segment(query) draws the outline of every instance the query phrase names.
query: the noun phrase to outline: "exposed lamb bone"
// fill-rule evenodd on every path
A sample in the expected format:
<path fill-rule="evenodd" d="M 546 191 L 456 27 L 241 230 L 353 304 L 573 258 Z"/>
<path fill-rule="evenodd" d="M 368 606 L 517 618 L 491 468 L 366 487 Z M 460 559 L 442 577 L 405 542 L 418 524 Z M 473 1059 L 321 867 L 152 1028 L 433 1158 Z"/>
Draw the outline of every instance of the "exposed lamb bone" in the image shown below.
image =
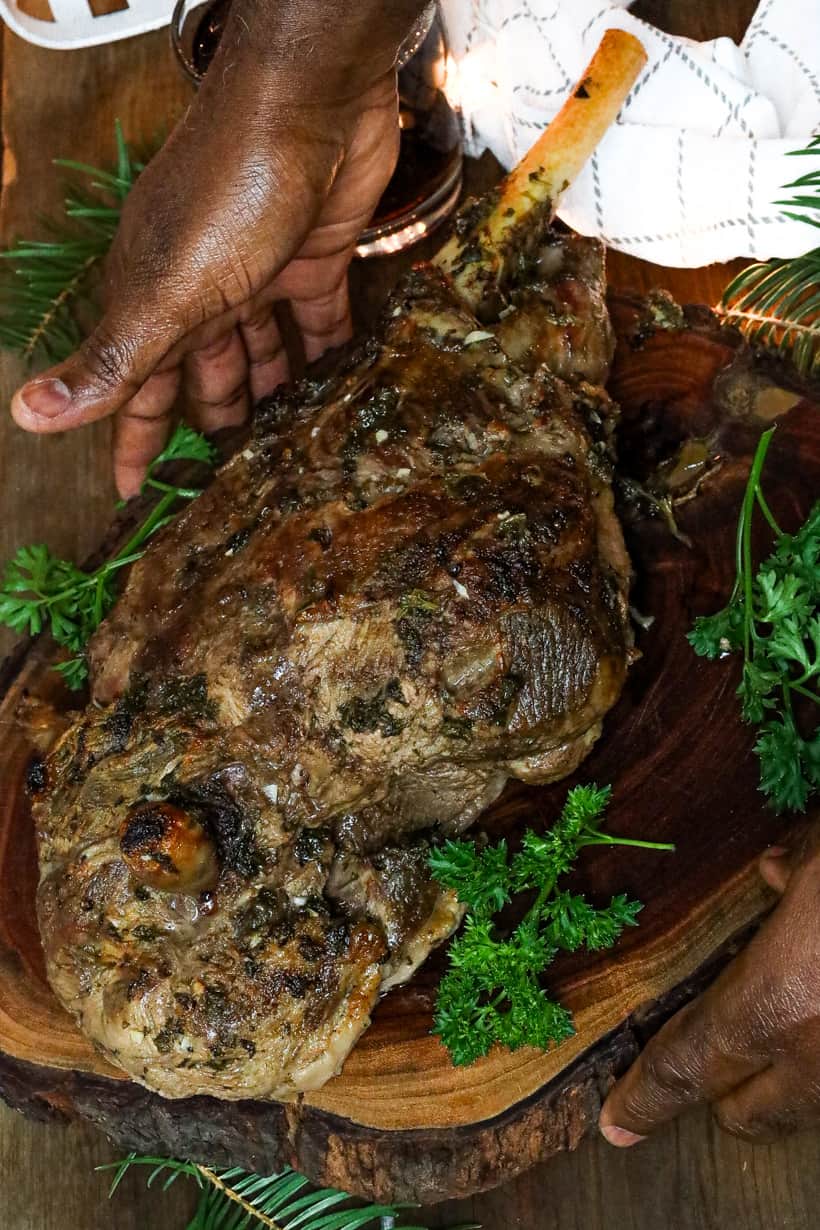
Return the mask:
<path fill-rule="evenodd" d="M 487 292 L 487 270 L 493 270 L 497 280 L 503 268 L 503 255 L 534 210 L 547 208 L 552 215 L 563 192 L 573 182 L 616 117 L 648 56 L 639 40 L 622 29 L 608 29 L 587 68 L 549 127 L 502 183 L 489 213 L 478 216 L 474 225 L 454 234 L 434 258 L 434 264 L 451 277 L 465 303 L 478 312 Z M 465 249 L 478 242 L 481 254 L 480 262 L 464 262 Z"/>

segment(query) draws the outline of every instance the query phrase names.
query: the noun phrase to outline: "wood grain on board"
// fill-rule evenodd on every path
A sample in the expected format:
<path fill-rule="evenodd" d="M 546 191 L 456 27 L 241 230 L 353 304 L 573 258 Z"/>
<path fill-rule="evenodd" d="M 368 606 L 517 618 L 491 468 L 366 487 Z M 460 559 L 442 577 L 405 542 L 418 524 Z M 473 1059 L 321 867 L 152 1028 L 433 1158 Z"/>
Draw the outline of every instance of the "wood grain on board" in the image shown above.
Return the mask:
<path fill-rule="evenodd" d="M 817 1137 L 758 1153 L 716 1134 L 703 1117 L 694 1118 L 630 1155 L 618 1155 L 598 1144 L 551 1162 L 500 1191 L 426 1219 L 439 1226 L 466 1216 L 478 1217 L 488 1230 L 509 1226 L 649 1229 L 662 1219 L 676 1230 L 737 1224 L 749 1230 L 780 1225 L 795 1230 L 809 1230 L 819 1194 Z M 38 213 L 52 211 L 59 198 L 59 179 L 48 163 L 53 156 L 69 156 L 103 163 L 111 159 L 115 116 L 135 143 L 148 142 L 182 112 L 190 96 L 171 59 L 163 31 L 131 42 L 65 56 L 29 47 L 6 31 L 4 35 L 4 144 L 2 236 L 36 233 Z M 110 518 L 113 496 L 108 467 L 108 428 L 105 423 L 64 438 L 26 437 L 4 420 L 0 425 L 0 559 L 22 542 L 45 540 L 56 550 L 81 560 L 97 546 Z M 100 1178 L 89 1173 L 86 1185 L 78 1177 L 103 1150 L 83 1128 L 49 1132 L 38 1125 L 27 1125 L 3 1112 L 0 1128 L 0 1182 L 4 1194 L 11 1192 L 12 1230 L 68 1225 L 80 1230 L 112 1224 L 113 1216 L 99 1200 Z M 755 3 L 648 0 L 642 7 L 658 23 L 701 38 L 720 33 L 739 36 Z M 665 271 L 613 254 L 609 274 L 614 285 L 644 289 L 663 283 L 682 300 L 714 302 L 726 280 L 727 270 Z M 119 1225 L 178 1226 L 185 1200 L 167 1207 L 133 1183 L 115 1218 Z M 398 273 L 401 261 L 387 261 L 354 270 L 354 294 L 361 318 L 368 318 Z M 0 363 L 4 400 L 20 376 L 19 368 L 6 355 Z"/>
<path fill-rule="evenodd" d="M 762 425 L 758 404 L 770 405 L 775 386 L 748 363 L 746 352 L 705 317 L 683 329 L 646 336 L 639 300 L 615 297 L 611 307 L 620 342 L 610 386 L 622 409 L 621 467 L 643 482 L 647 463 L 674 457 L 687 438 L 706 437 L 720 462 L 705 478 L 698 496 L 678 508 L 679 538 L 658 518 L 627 523 L 627 540 L 636 575 L 632 602 L 655 623 L 637 638 L 641 656 L 579 777 L 612 784 L 611 831 L 677 843 L 674 858 L 636 850 L 599 850 L 584 860 L 581 883 L 600 900 L 624 890 L 646 903 L 640 923 L 609 953 L 561 958 L 550 975 L 550 988 L 574 1013 L 576 1036 L 550 1052 L 496 1050 L 474 1066 L 456 1069 L 430 1029 L 443 956 L 436 953 L 409 984 L 386 996 L 338 1077 L 289 1106 L 201 1099 L 167 1102 L 126 1081 L 101 1059 L 49 994 L 34 916 L 36 858 L 25 776 L 31 745 L 15 715 L 25 694 L 65 705 L 49 642 L 38 642 L 0 683 L 0 722 L 7 728 L 0 759 L 0 1092 L 23 1111 L 77 1115 L 94 1121 L 126 1149 L 196 1156 L 206 1164 L 236 1164 L 267 1172 L 288 1163 L 319 1182 L 380 1199 L 448 1199 L 495 1186 L 555 1152 L 574 1147 L 594 1125 L 607 1087 L 632 1062 L 644 1037 L 704 985 L 741 935 L 769 909 L 772 900 L 756 875 L 756 859 L 783 829 L 758 792 L 752 730 L 740 723 L 731 667 L 697 661 L 685 638 L 693 620 L 732 588 L 734 524 L 751 456 Z M 781 524 L 797 524 L 806 515 L 820 482 L 818 407 L 784 390 L 781 407 L 793 405 L 780 427 L 767 464 L 767 496 Z M 567 786 L 562 784 L 533 790 L 513 783 L 481 822 L 491 836 L 519 837 L 527 826 L 546 827 L 557 817 Z"/>

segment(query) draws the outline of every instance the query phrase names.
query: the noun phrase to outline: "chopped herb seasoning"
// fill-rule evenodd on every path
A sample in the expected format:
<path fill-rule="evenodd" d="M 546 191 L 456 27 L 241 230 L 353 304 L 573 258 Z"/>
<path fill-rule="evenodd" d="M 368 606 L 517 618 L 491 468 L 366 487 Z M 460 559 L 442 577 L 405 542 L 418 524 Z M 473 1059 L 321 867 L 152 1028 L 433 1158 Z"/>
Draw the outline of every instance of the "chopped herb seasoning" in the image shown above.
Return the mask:
<path fill-rule="evenodd" d="M 244 527 L 231 535 L 226 544 L 225 549 L 225 554 L 229 556 L 233 556 L 243 549 L 247 544 L 251 536 L 252 531 L 251 527 Z"/>
<path fill-rule="evenodd" d="M 342 726 L 357 733 L 370 733 L 378 731 L 385 737 L 392 737 L 400 734 L 405 724 L 392 714 L 387 707 L 388 700 L 401 705 L 407 705 L 397 679 L 391 679 L 380 691 L 370 698 L 355 697 L 341 705 L 339 709 L 339 716 Z"/>
<path fill-rule="evenodd" d="M 472 737 L 473 721 L 467 717 L 448 716 L 443 719 L 441 730 L 445 737 L 462 741 L 469 741 Z"/>
<path fill-rule="evenodd" d="M 327 831 L 323 829 L 306 829 L 300 831 L 294 843 L 294 856 L 298 864 L 302 866 L 320 859 L 328 839 Z"/>
<path fill-rule="evenodd" d="M 421 613 L 430 615 L 439 610 L 439 606 L 436 600 L 423 590 L 415 589 L 402 596 L 399 608 L 399 617 L 403 618 L 411 614 Z"/>
<path fill-rule="evenodd" d="M 320 526 L 313 529 L 308 535 L 309 540 L 318 543 L 322 550 L 327 550 L 331 545 L 333 536 L 331 530 L 324 526 Z"/>
<path fill-rule="evenodd" d="M 177 1039 L 182 1036 L 183 1030 L 182 1023 L 176 1018 L 172 1021 L 167 1023 L 154 1037 L 154 1044 L 157 1050 L 161 1054 L 166 1054 L 172 1050 Z"/>
<path fill-rule="evenodd" d="M 498 691 L 498 701 L 492 716 L 492 720 L 495 725 L 506 726 L 509 719 L 510 709 L 513 703 L 521 691 L 524 684 L 523 678 L 513 673 L 509 673 L 500 680 Z"/>
<path fill-rule="evenodd" d="M 345 442 L 341 452 L 343 473 L 350 477 L 355 471 L 358 457 L 365 450 L 370 434 L 388 426 L 395 431 L 400 431 L 400 425 L 396 423 L 394 416 L 400 400 L 400 391 L 393 387 L 384 387 L 375 391 L 371 397 L 356 410 L 354 424 Z"/>
<path fill-rule="evenodd" d="M 30 761 L 27 769 L 25 783 L 27 793 L 31 795 L 38 794 L 45 790 L 47 783 L 47 772 L 45 762 L 41 756 L 35 755 Z"/>

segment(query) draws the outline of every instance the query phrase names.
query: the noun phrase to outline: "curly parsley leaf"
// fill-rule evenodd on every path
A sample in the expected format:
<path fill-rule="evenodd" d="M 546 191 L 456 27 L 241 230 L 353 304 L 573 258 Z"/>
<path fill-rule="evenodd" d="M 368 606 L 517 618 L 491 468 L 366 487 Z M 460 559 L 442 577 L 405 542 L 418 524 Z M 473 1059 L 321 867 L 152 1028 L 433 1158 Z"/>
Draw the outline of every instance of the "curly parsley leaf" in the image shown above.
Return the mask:
<path fill-rule="evenodd" d="M 435 877 L 456 892 L 460 900 L 470 902 L 474 917 L 483 918 L 502 909 L 509 900 L 509 879 L 506 842 L 502 840 L 495 846 L 478 851 L 473 841 L 448 841 L 440 848 L 432 851 L 430 855 L 430 866 Z"/>
<path fill-rule="evenodd" d="M 737 651 L 743 654 L 742 678 L 737 691 L 743 720 L 761 728 L 754 748 L 760 763 L 760 788 L 776 811 L 803 811 L 812 795 L 820 789 L 820 727 L 806 735 L 807 721 L 797 713 L 801 704 L 807 710 L 820 705 L 820 502 L 816 503 L 796 534 L 783 533 L 774 518 L 762 490 L 762 471 L 775 428 L 762 435 L 754 458 L 741 509 L 737 533 L 737 575 L 728 606 L 713 615 L 699 618 L 688 638 L 696 654 L 714 659 Z M 751 546 L 751 524 L 756 507 L 761 512 L 775 536 L 772 552 L 754 571 Z"/>
<path fill-rule="evenodd" d="M 216 448 L 207 438 L 182 422 L 177 427 L 165 447 L 150 464 L 149 477 L 159 465 L 172 460 L 188 460 L 201 462 L 211 466 L 215 464 L 218 456 Z"/>
<path fill-rule="evenodd" d="M 584 896 L 573 895 L 565 891 L 556 894 L 549 912 L 551 930 L 556 946 L 569 951 L 575 951 L 584 946 L 592 952 L 611 947 L 616 943 L 625 927 L 637 925 L 637 916 L 643 905 L 622 895 L 613 898 L 606 909 L 595 909 Z"/>
<path fill-rule="evenodd" d="M 154 488 L 161 493 L 161 497 L 148 516 L 116 556 L 92 572 L 85 572 L 69 561 L 55 557 L 43 543 L 21 547 L 6 566 L 0 590 L 0 623 L 18 633 L 34 636 L 47 629 L 57 643 L 75 655 L 55 667 L 71 690 L 81 689 L 89 673 L 84 652 L 88 641 L 115 603 L 118 593 L 118 572 L 142 556 L 144 543 L 170 519 L 172 509 L 179 500 L 196 498 L 200 490 L 163 483 L 154 477 L 154 470 L 163 460 L 184 459 L 214 463 L 216 454 L 211 443 L 183 423 L 174 432 L 168 445 L 150 466 L 143 489 Z"/>
<path fill-rule="evenodd" d="M 78 690 L 82 688 L 88 678 L 88 664 L 86 658 L 82 655 L 57 664 L 54 669 L 63 676 L 64 681 L 70 690 Z"/>
<path fill-rule="evenodd" d="M 803 739 L 792 715 L 787 713 L 772 718 L 762 725 L 755 747 L 760 763 L 760 789 L 775 802 L 777 810 L 804 811 L 812 791 L 820 785 L 815 758 L 820 737 L 820 727 L 811 741 Z"/>
<path fill-rule="evenodd" d="M 713 615 L 698 618 L 693 629 L 688 635 L 689 642 L 699 655 L 714 659 L 722 657 L 731 652 L 742 648 L 743 620 L 743 605 L 733 600 L 727 607 Z"/>
<path fill-rule="evenodd" d="M 574 894 L 559 887 L 559 879 L 571 869 L 580 851 L 588 845 L 623 844 L 670 851 L 669 845 L 613 837 L 600 830 L 612 788 L 588 785 L 570 791 L 558 821 L 547 834 L 525 833 L 520 851 L 511 857 L 505 840 L 480 850 L 472 841 L 449 841 L 429 855 L 432 872 L 442 885 L 455 891 L 467 910 L 463 931 L 450 945 L 448 970 L 439 986 L 434 1027 L 456 1065 L 468 1065 L 499 1044 L 514 1050 L 527 1045 L 545 1050 L 573 1035 L 572 1015 L 543 989 L 543 975 L 560 951 L 597 950 L 613 946 L 625 927 L 636 925 L 640 904 L 620 894 L 604 907 L 596 907 L 582 894 Z M 535 901 L 520 923 L 510 931 L 503 931 L 493 917 L 519 893 L 535 894 Z"/>

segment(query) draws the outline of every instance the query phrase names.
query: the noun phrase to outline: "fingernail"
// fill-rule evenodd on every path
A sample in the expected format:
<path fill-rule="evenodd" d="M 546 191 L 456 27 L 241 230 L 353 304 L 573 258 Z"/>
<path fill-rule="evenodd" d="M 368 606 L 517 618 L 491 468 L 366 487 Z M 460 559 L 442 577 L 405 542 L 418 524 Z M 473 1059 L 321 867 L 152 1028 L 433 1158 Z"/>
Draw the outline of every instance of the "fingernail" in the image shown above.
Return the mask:
<path fill-rule="evenodd" d="M 788 849 L 786 847 L 778 846 L 771 846 L 764 851 L 764 857 L 775 859 L 783 857 L 788 853 Z"/>
<path fill-rule="evenodd" d="M 647 1138 L 627 1130 L 614 1125 L 601 1125 L 600 1130 L 605 1139 L 612 1145 L 618 1148 L 627 1148 L 643 1141 Z"/>
<path fill-rule="evenodd" d="M 32 382 L 26 385 L 21 392 L 21 399 L 27 410 L 35 416 L 51 419 L 59 417 L 68 409 L 71 403 L 71 393 L 68 387 L 62 380 L 52 378 Z"/>

